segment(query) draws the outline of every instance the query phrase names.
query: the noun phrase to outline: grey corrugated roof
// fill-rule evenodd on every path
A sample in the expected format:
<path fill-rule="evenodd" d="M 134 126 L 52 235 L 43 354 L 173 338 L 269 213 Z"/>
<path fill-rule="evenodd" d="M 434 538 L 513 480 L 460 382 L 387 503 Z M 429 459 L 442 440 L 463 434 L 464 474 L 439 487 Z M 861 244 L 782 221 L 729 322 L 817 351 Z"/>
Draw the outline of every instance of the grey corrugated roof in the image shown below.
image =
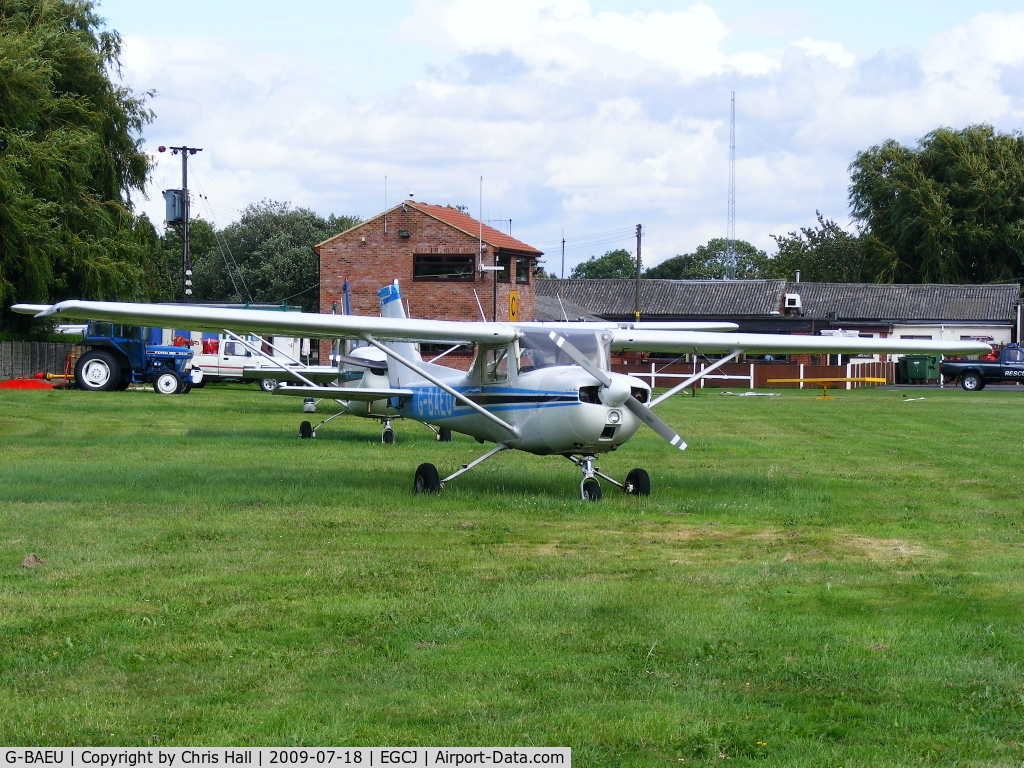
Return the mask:
<path fill-rule="evenodd" d="M 647 279 L 641 281 L 641 309 L 644 317 L 673 316 L 756 317 L 768 315 L 779 309 L 786 286 L 785 280 L 725 280 L 687 281 Z M 536 297 L 562 295 L 562 299 L 583 306 L 591 312 L 603 316 L 632 316 L 635 306 L 635 281 L 620 279 L 568 279 L 564 280 L 538 280 L 536 284 Z"/>
<path fill-rule="evenodd" d="M 789 283 L 785 292 L 800 294 L 804 316 L 824 318 L 834 311 L 838 320 L 942 321 L 951 322 L 1007 322 L 1015 317 L 1015 308 L 1020 299 L 1020 286 L 1015 284 L 974 285 L 901 284 L 888 285 L 883 284 Z"/>
<path fill-rule="evenodd" d="M 645 318 L 665 317 L 722 319 L 767 317 L 779 313 L 786 293 L 800 294 L 804 318 L 825 318 L 833 311 L 838 321 L 1012 322 L 1020 296 L 1020 286 L 1016 284 L 970 285 L 914 285 L 809 283 L 790 283 L 780 280 L 650 280 L 641 280 L 641 311 Z M 582 306 L 595 315 L 610 318 L 625 318 L 633 315 L 635 286 L 634 280 L 537 280 L 536 298 L 562 296 L 563 300 Z"/>
<path fill-rule="evenodd" d="M 598 321 L 602 319 L 581 306 L 570 301 L 560 300 L 557 296 L 542 296 L 538 292 L 535 296 L 535 320 L 543 322 L 563 322 L 567 320 L 573 322 L 582 319 L 586 321 Z"/>

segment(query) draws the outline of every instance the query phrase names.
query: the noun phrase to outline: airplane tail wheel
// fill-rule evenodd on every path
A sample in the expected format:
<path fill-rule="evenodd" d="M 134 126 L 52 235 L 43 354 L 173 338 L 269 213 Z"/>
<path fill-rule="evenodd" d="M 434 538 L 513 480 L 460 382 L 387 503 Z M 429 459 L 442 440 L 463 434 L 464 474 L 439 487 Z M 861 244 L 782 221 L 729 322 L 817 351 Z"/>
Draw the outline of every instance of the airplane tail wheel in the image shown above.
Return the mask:
<path fill-rule="evenodd" d="M 441 490 L 441 484 L 437 468 L 432 463 L 423 463 L 417 468 L 414 479 L 414 492 L 418 494 L 423 493 L 436 493 Z"/>
<path fill-rule="evenodd" d="M 648 496 L 650 493 L 650 481 L 648 473 L 643 469 L 639 468 L 635 468 L 627 474 L 624 485 L 624 489 L 629 495 Z"/>
<path fill-rule="evenodd" d="M 299 437 L 302 439 L 310 439 L 314 437 L 314 432 L 311 423 L 308 421 L 304 421 L 300 423 L 299 432 Z"/>
<path fill-rule="evenodd" d="M 581 485 L 581 498 L 585 501 L 599 501 L 602 497 L 602 491 L 599 482 L 593 478 L 586 478 Z"/>
<path fill-rule="evenodd" d="M 437 434 L 437 440 L 441 442 L 450 442 L 452 435 L 451 429 L 441 427 Z"/>
<path fill-rule="evenodd" d="M 395 437 L 393 429 L 389 428 L 385 428 L 382 433 L 382 443 L 387 444 L 393 444 L 395 441 Z"/>

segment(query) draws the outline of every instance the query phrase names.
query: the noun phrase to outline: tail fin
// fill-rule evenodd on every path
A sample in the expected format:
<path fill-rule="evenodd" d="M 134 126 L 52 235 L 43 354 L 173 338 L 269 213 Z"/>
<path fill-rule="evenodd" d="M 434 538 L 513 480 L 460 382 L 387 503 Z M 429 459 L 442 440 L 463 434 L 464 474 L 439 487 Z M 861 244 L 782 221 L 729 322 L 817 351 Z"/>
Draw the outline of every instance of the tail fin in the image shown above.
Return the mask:
<path fill-rule="evenodd" d="M 397 278 L 393 283 L 381 288 L 377 293 L 380 303 L 380 311 L 381 317 L 392 318 L 407 318 L 402 303 Z"/>
<path fill-rule="evenodd" d="M 405 310 L 402 302 L 397 278 L 393 283 L 381 288 L 377 293 L 380 303 L 380 309 L 381 317 L 402 319 L 406 318 Z M 408 368 L 392 360 L 389 364 L 388 369 L 391 386 L 396 387 L 403 387 L 411 380 L 421 380 L 420 376 Z M 404 358 L 417 363 L 422 362 L 417 345 L 410 342 L 386 342 L 386 345 Z"/>

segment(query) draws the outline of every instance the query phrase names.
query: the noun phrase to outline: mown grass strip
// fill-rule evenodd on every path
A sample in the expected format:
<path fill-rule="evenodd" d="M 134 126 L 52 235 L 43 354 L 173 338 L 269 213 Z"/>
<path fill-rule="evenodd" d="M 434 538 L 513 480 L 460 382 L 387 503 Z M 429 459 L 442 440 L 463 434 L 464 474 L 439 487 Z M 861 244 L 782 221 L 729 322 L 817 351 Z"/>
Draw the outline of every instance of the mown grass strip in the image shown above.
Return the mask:
<path fill-rule="evenodd" d="M 296 404 L 243 388 L 209 387 L 181 398 L 127 393 L 0 393 L 0 742 L 7 744 L 332 744 L 569 745 L 581 765 L 730 764 L 797 765 L 1013 764 L 1024 759 L 1019 725 L 1024 715 L 1022 612 L 1022 420 L 1019 393 L 928 392 L 924 401 L 904 403 L 899 393 L 861 390 L 818 402 L 812 393 L 788 392 L 777 398 L 680 397 L 658 409 L 692 446 L 680 454 L 646 433 L 599 463 L 614 477 L 640 465 L 652 475 L 652 497 L 638 500 L 607 489 L 600 504 L 577 501 L 579 472 L 562 458 L 503 454 L 430 498 L 411 494 L 412 470 L 424 459 L 452 469 L 483 450 L 467 437 L 442 445 L 418 424 L 399 424 L 397 445 L 382 446 L 376 424 L 339 418 L 310 441 L 298 440 Z M 29 553 L 48 562 L 22 568 Z"/>

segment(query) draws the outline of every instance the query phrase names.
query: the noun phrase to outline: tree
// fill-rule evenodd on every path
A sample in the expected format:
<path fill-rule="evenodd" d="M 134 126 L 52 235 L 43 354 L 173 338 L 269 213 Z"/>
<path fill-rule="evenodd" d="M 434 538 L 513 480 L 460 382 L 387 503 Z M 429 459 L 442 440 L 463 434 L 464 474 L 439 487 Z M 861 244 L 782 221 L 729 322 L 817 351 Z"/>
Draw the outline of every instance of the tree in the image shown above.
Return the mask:
<path fill-rule="evenodd" d="M 581 279 L 619 279 L 634 278 L 636 274 L 636 261 L 630 252 L 624 249 L 607 251 L 604 255 L 599 257 L 593 256 L 587 261 L 577 265 L 570 274 L 570 278 Z"/>
<path fill-rule="evenodd" d="M 304 311 L 318 312 L 319 260 L 311 248 L 316 244 L 359 223 L 358 217 L 332 215 L 325 219 L 309 209 L 291 207 L 290 203 L 264 200 L 246 207 L 238 221 L 216 233 L 205 221 L 197 220 L 190 225 L 190 249 L 193 265 L 194 296 L 197 301 L 214 302 L 245 302 L 274 303 L 287 302 L 300 305 Z M 180 271 L 180 240 L 171 232 L 163 240 L 168 259 L 176 259 Z"/>
<path fill-rule="evenodd" d="M 156 235 L 149 221 L 133 215 L 129 192 L 143 189 L 151 162 L 140 148 L 140 132 L 153 115 L 144 105 L 149 94 L 139 96 L 111 82 L 110 69 L 116 69 L 122 41 L 116 32 L 103 30 L 91 0 L 4 0 L 0 5 L 0 307 L 15 301 L 44 302 L 70 297 L 101 299 L 160 299 L 164 292 Z M 5 315 L 5 321 L 15 325 L 15 316 Z"/>
<path fill-rule="evenodd" d="M 692 253 L 678 255 L 644 271 L 644 277 L 656 279 L 722 279 L 728 277 L 734 277 L 740 279 L 756 279 L 765 277 L 768 269 L 768 258 L 765 253 L 746 241 L 738 240 L 731 241 L 724 238 L 713 238 L 705 245 L 700 246 Z M 735 275 L 729 275 L 730 244 L 735 253 L 736 259 Z"/>
<path fill-rule="evenodd" d="M 924 136 L 912 150 L 891 140 L 858 154 L 851 166 L 850 198 L 853 215 L 864 227 L 864 250 L 869 269 L 882 282 L 978 283 L 1021 279 L 1024 272 L 1024 138 L 1019 133 L 997 134 L 990 125 L 974 125 L 958 131 L 943 127 Z"/>
<path fill-rule="evenodd" d="M 815 229 L 806 227 L 783 236 L 772 235 L 779 249 L 769 262 L 770 276 L 792 280 L 799 270 L 802 280 L 813 282 L 869 282 L 875 277 L 866 271 L 861 237 L 846 232 L 833 220 L 825 219 L 820 212 L 816 212 L 818 225 Z"/>

